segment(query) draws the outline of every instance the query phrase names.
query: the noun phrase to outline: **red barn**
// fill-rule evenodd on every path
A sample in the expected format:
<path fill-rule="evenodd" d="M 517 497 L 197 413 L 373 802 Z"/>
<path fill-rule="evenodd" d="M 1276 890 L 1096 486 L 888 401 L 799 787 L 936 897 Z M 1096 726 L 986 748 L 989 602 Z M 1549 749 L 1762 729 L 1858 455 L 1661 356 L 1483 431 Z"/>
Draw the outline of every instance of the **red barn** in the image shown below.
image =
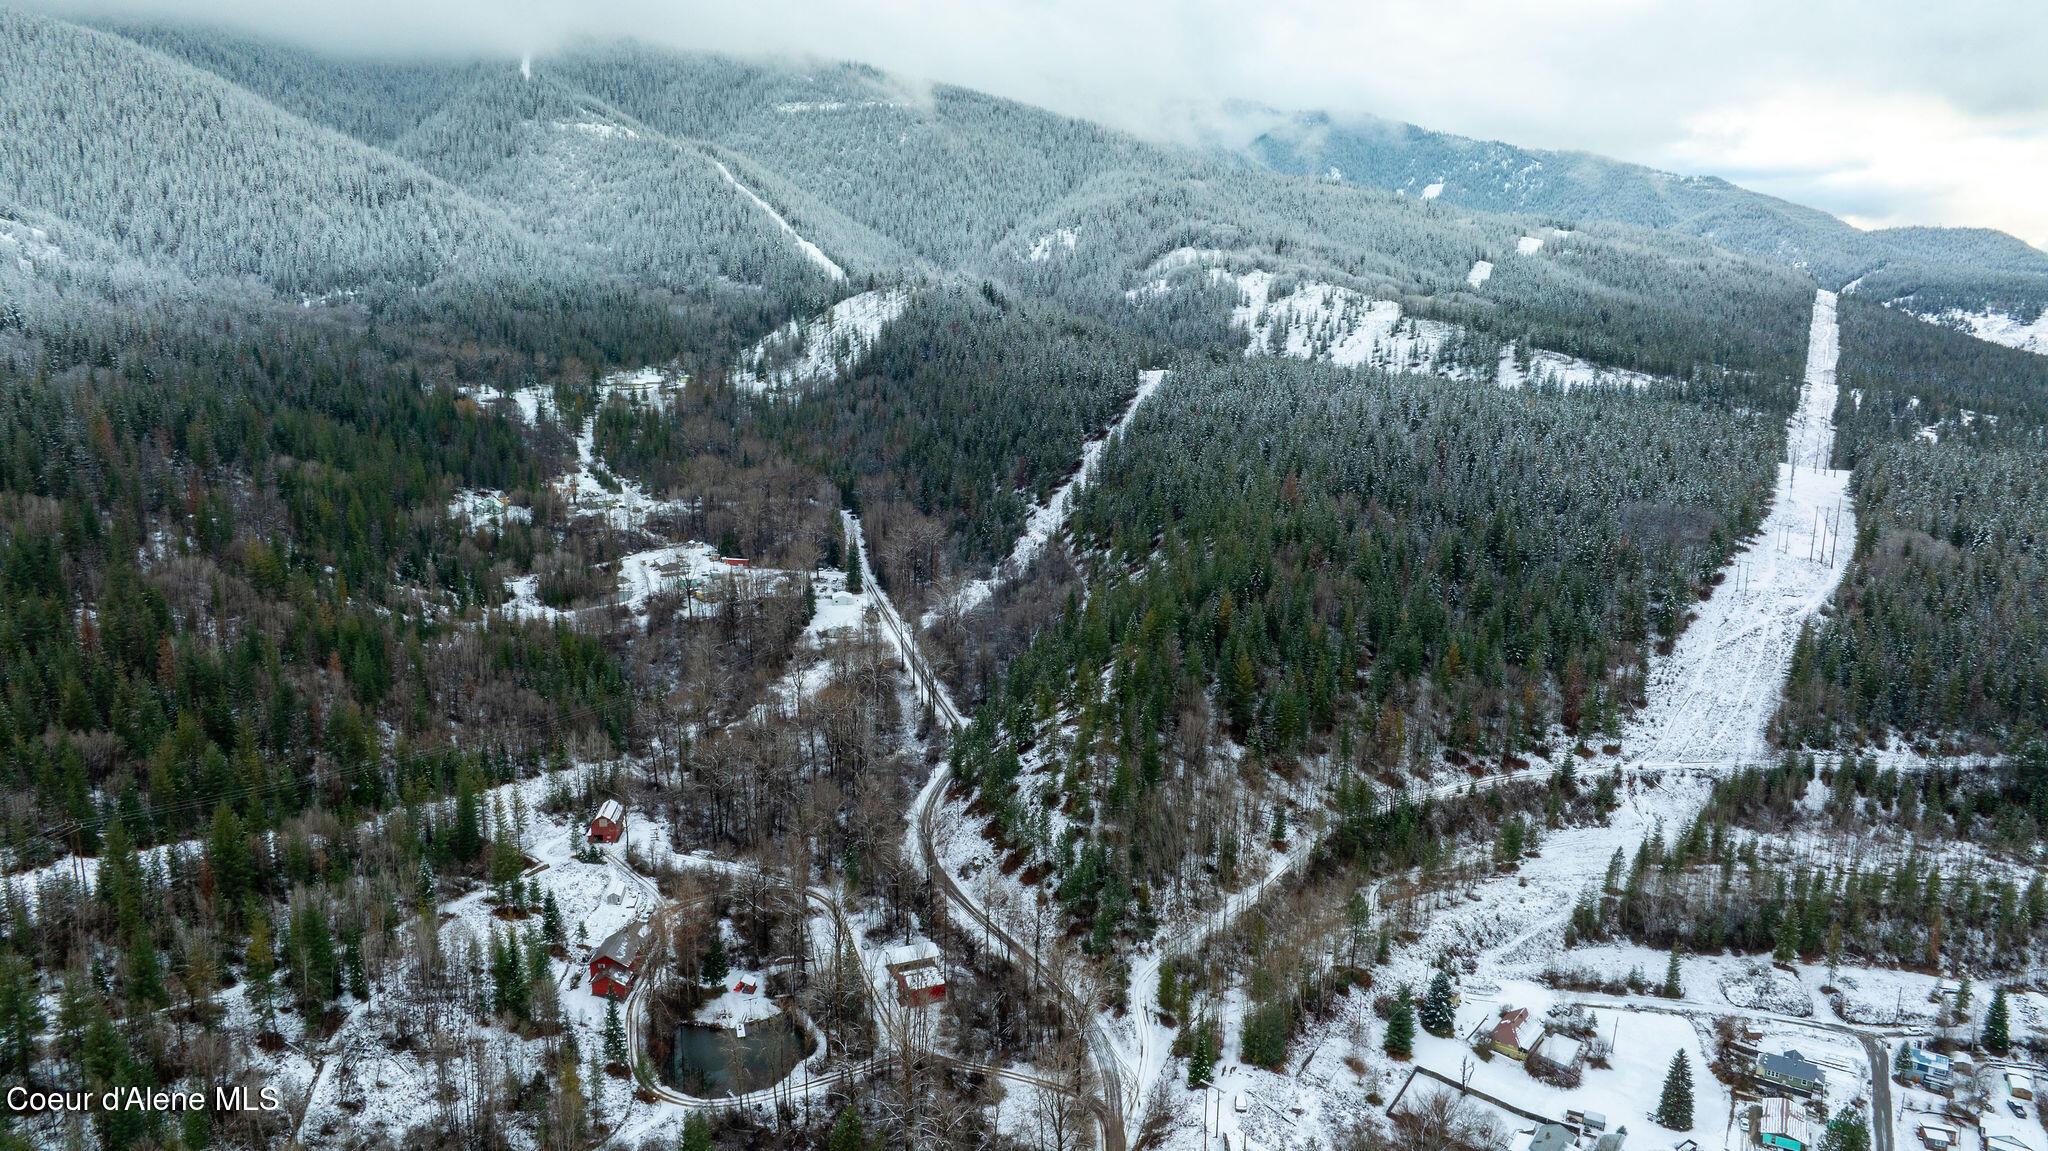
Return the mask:
<path fill-rule="evenodd" d="M 935 1003 L 945 998 L 947 987 L 940 961 L 939 948 L 927 941 L 887 950 L 881 956 L 882 963 L 894 982 L 898 1001 L 907 1007 L 919 1007 Z"/>
<path fill-rule="evenodd" d="M 608 799 L 601 806 L 589 825 L 588 838 L 591 843 L 616 843 L 622 835 L 625 819 L 622 805 L 616 799 Z"/>
<path fill-rule="evenodd" d="M 591 993 L 602 998 L 615 994 L 623 998 L 630 993 L 632 984 L 645 951 L 646 925 L 636 923 L 618 930 L 601 942 L 589 960 Z"/>
<path fill-rule="evenodd" d="M 919 1007 L 938 1002 L 945 997 L 947 987 L 944 976 L 937 963 L 929 960 L 921 963 L 893 968 L 899 1001 L 907 1007 Z"/>

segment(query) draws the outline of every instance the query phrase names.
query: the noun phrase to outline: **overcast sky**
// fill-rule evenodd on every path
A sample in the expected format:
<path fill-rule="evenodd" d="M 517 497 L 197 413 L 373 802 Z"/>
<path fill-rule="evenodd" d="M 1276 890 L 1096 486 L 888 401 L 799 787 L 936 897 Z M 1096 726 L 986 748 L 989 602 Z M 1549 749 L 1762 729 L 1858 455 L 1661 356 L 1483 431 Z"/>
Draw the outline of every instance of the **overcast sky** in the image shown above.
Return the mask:
<path fill-rule="evenodd" d="M 1584 149 L 1692 174 L 1712 174 L 1837 213 L 1862 226 L 1913 223 L 1995 226 L 2048 248 L 2048 25 L 2037 0 L 1696 0 L 1684 3 L 1617 0 L 1281 0 L 1138 0 L 822 0 L 101 0 L 45 0 L 55 9 L 205 17 L 334 49 L 364 52 L 541 51 L 574 35 L 629 36 L 678 46 L 858 59 L 913 76 L 955 82 L 1157 135 L 1186 124 L 1191 113 L 1231 99 L 1390 116 L 1445 130 L 1532 146 Z"/>

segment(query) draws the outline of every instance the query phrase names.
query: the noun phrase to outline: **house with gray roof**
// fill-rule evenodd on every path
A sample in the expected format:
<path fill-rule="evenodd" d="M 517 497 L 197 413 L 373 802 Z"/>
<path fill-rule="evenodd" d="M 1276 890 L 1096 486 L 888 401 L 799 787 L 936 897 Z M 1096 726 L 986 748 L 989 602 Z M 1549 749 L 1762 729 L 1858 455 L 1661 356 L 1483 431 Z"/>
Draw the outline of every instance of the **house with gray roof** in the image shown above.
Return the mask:
<path fill-rule="evenodd" d="M 1757 1079 L 1790 1094 L 1810 1098 L 1823 1092 L 1825 1088 L 1825 1074 L 1820 1068 L 1807 1060 L 1797 1050 L 1788 1050 L 1780 1054 L 1763 1053 L 1758 1056 L 1754 1072 Z"/>

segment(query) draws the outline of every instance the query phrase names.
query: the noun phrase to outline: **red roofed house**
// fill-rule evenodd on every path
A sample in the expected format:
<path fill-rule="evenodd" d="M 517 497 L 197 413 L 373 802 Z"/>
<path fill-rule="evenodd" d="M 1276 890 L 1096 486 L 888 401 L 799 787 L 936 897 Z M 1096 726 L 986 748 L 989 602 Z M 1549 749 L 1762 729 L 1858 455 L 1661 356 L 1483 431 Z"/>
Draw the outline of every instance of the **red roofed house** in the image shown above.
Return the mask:
<path fill-rule="evenodd" d="M 591 993 L 601 998 L 616 994 L 622 998 L 630 993 L 632 984 L 644 955 L 646 944 L 646 926 L 635 922 L 606 937 L 592 954 L 589 963 Z"/>
<path fill-rule="evenodd" d="M 1527 1024 L 1528 1012 L 1526 1008 L 1502 1008 L 1499 1019 L 1488 1037 L 1494 1049 L 1517 1060 L 1527 1059 L 1529 1053 L 1528 1046 L 1522 1034 Z"/>
<path fill-rule="evenodd" d="M 589 825 L 588 838 L 591 843 L 613 843 L 619 840 L 623 831 L 624 819 L 623 806 L 615 799 L 608 799 L 601 806 Z"/>

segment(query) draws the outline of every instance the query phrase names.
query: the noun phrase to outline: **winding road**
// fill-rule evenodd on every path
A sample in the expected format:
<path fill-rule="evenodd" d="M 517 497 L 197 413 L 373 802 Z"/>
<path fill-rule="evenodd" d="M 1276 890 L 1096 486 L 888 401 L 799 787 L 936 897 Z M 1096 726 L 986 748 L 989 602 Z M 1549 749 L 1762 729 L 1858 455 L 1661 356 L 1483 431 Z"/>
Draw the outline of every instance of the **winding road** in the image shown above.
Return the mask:
<path fill-rule="evenodd" d="M 1826 469 L 1832 444 L 1837 342 L 1834 296 L 1816 293 L 1805 385 L 1787 431 L 1787 458 L 1780 465 L 1772 509 L 1755 541 L 1730 563 L 1726 580 L 1682 635 L 1674 655 L 1658 662 L 1647 687 L 1652 700 L 1631 727 L 1629 767 L 1726 769 L 1760 762 L 1768 755 L 1766 732 L 1800 628 L 1832 594 L 1842 574 L 1830 541 L 1855 535 L 1845 473 Z M 1103 1151 L 1127 1151 L 1130 1121 L 1165 1064 L 1140 1017 L 1135 1052 L 1126 1051 L 1100 1011 L 1050 974 L 1045 959 L 1009 932 L 948 871 L 935 844 L 936 823 L 952 778 L 942 762 L 910 806 L 907 844 L 946 903 L 1003 948 L 1007 958 L 1056 988 L 1062 1010 L 1084 1033 L 1099 1089 L 1087 1101 L 1101 1128 Z M 1166 955 L 1197 949 L 1211 934 L 1226 927 L 1311 854 L 1314 837 L 1304 832 L 1259 883 L 1226 899 L 1220 912 L 1165 937 L 1135 965 L 1133 982 L 1140 1005 L 1148 1004 L 1158 965 Z M 883 632 L 900 657 L 921 705 L 949 732 L 965 727 L 965 718 L 919 648 L 918 639 L 874 577 L 870 544 L 861 549 L 862 573 Z M 697 1100 L 664 1090 L 663 1097 L 686 1106 L 728 1106 L 749 1101 L 768 1103 L 872 1073 L 883 1064 L 875 1062 L 735 1100 Z M 1878 1038 L 1857 1034 L 1873 1057 L 1874 1151 L 1893 1151 L 1886 1061 Z M 1031 531 L 1040 544 L 1058 532 L 1090 470 L 1085 467 Z M 956 1066 L 1056 1091 L 1067 1088 L 1026 1073 L 953 1061 Z M 1487 787 L 1548 777 L 1553 769 L 1547 764 L 1483 780 Z M 1457 780 L 1415 793 L 1419 799 L 1463 793 L 1473 781 Z M 833 894 L 809 887 L 805 895 L 846 923 Z M 1160 379 L 1152 375 L 1116 425 L 1120 430 Z M 1572 865 L 1603 870 L 1608 856 L 1601 850 Z M 842 512 L 845 528 L 860 532 L 858 517 Z M 1384 881 L 1368 890 L 1376 914 Z M 878 1019 L 891 1007 L 877 998 Z M 1536 933 L 1552 923 L 1548 917 L 1537 920 Z"/>

